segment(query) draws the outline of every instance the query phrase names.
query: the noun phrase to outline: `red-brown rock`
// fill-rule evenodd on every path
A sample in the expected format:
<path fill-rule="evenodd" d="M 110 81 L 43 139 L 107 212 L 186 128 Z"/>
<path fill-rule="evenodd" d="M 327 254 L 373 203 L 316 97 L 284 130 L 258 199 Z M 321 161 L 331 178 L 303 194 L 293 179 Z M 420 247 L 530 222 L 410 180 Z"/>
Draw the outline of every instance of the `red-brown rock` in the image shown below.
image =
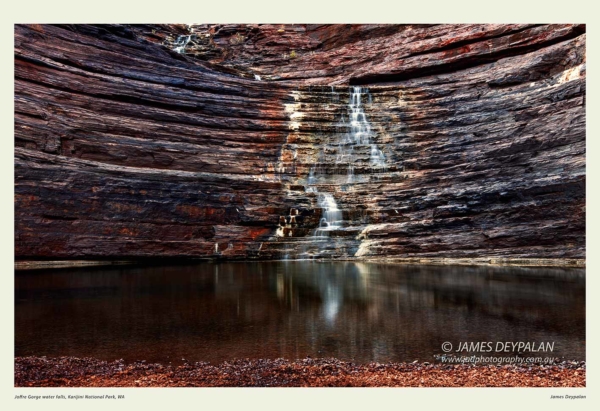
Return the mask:
<path fill-rule="evenodd" d="M 17 259 L 82 258 L 197 257 L 224 258 L 340 257 L 583 259 L 585 255 L 585 25 L 339 25 L 87 26 L 15 25 L 15 252 Z M 364 113 L 374 132 L 372 142 L 385 154 L 386 169 L 373 169 L 367 148 L 357 146 L 351 161 L 358 182 L 348 185 L 343 178 L 350 163 L 347 159 L 334 166 L 340 141 L 347 132 L 340 119 L 347 114 L 351 84 L 369 88 L 363 92 Z M 345 223 L 326 238 L 312 238 L 322 216 L 317 193 L 307 191 L 309 172 L 318 165 L 325 165 L 317 191 L 333 193 Z M 173 52 L 178 36 L 191 36 L 182 53 Z"/>

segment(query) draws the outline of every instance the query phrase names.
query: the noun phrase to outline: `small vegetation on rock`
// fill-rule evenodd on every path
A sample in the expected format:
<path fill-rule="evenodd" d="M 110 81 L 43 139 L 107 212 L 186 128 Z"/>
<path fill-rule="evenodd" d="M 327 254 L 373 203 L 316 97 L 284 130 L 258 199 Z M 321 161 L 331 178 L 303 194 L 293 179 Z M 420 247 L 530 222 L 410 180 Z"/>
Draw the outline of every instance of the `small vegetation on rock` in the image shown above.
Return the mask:
<path fill-rule="evenodd" d="M 233 45 L 238 45 L 244 43 L 244 42 L 246 38 L 242 35 L 243 34 L 237 33 L 235 35 L 230 38 L 229 42 Z"/>

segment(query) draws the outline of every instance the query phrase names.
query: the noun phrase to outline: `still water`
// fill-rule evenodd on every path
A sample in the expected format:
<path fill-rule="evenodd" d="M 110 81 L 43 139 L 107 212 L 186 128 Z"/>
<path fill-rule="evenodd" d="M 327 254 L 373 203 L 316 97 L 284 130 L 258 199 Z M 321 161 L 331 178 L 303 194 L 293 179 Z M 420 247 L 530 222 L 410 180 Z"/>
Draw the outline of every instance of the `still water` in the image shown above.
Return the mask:
<path fill-rule="evenodd" d="M 107 360 L 118 359 L 180 364 L 182 360 L 217 363 L 236 358 L 278 358 L 333 357 L 354 362 L 433 361 L 433 355 L 442 353 L 441 344 L 450 341 L 456 350 L 461 342 L 554 342 L 554 353 L 543 354 L 575 360 L 585 360 L 585 270 L 578 269 L 425 266 L 343 262 L 291 262 L 207 263 L 161 267 L 90 268 L 19 272 L 15 276 L 15 355 L 94 357 Z"/>

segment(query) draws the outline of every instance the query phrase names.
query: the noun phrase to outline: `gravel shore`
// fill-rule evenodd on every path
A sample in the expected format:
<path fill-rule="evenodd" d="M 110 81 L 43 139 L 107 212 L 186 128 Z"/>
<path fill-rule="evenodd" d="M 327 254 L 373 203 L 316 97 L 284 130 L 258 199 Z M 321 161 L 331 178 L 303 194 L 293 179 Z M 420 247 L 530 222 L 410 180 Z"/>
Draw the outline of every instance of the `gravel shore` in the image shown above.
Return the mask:
<path fill-rule="evenodd" d="M 178 366 L 172 365 L 150 364 L 139 362 L 128 364 L 121 360 L 109 362 L 90 358 L 61 357 L 57 358 L 35 357 L 16 357 L 15 362 L 15 387 L 227 387 L 438 387 L 585 387 L 586 362 L 563 362 L 551 365 L 505 365 L 501 366 L 463 364 L 459 365 L 416 363 L 373 363 L 362 365 L 331 359 L 306 359 L 291 361 L 282 359 L 270 360 L 237 360 L 215 365 L 207 363 L 187 363 Z"/>

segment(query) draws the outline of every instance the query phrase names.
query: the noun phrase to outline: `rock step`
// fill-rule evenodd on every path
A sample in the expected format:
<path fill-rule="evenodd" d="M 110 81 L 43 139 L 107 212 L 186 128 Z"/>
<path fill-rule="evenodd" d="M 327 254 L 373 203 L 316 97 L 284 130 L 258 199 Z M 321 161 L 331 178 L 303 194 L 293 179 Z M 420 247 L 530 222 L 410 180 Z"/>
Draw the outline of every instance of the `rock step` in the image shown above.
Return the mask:
<path fill-rule="evenodd" d="M 348 257 L 352 257 L 358 249 L 360 242 L 353 238 L 327 237 L 307 237 L 303 238 L 298 238 L 293 241 L 283 241 L 279 239 L 273 242 L 263 243 L 260 252 L 260 256 L 266 258 L 295 259 L 300 259 Z"/>
<path fill-rule="evenodd" d="M 285 228 L 285 235 L 282 237 L 277 236 L 275 241 L 280 242 L 303 242 L 328 241 L 329 238 L 341 238 L 348 237 L 355 238 L 363 230 L 364 225 L 359 226 L 333 229 L 319 229 Z M 293 235 L 288 235 L 289 232 Z"/>

